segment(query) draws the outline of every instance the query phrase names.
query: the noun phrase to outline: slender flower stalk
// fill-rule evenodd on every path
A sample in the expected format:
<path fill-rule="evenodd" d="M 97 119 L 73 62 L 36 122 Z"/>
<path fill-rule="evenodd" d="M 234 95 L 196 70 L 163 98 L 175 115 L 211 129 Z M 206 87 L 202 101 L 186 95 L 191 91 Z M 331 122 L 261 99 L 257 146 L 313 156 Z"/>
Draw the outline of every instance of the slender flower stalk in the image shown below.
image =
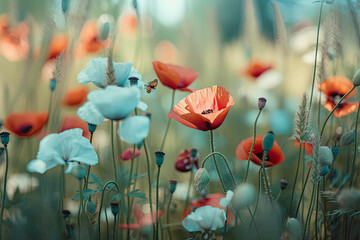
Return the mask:
<path fill-rule="evenodd" d="M 149 200 L 150 210 L 152 218 L 153 231 L 154 233 L 155 228 L 153 212 L 152 202 L 151 185 L 150 167 L 150 161 L 147 149 L 146 141 L 144 139 L 143 142 L 144 150 L 145 154 L 147 163 L 147 168 L 148 184 L 148 188 Z"/>
<path fill-rule="evenodd" d="M 83 202 L 83 194 L 82 187 L 83 189 L 82 183 L 82 179 L 80 179 L 79 182 L 79 187 L 80 201 L 78 215 L 78 239 L 81 239 L 81 214 Z"/>
<path fill-rule="evenodd" d="M 85 185 L 84 189 L 88 189 L 89 179 L 91 168 L 90 164 L 87 168 L 87 172 L 85 181 Z M 88 124 L 88 128 L 90 132 L 90 144 L 92 144 L 93 136 L 93 132 L 94 134 L 95 129 L 93 129 L 93 126 L 95 126 L 96 129 L 96 125 L 95 125 Z"/>
<path fill-rule="evenodd" d="M 213 154 L 213 158 L 215 166 L 216 169 L 219 176 L 220 181 L 224 191 L 225 193 L 227 190 L 227 189 L 224 184 L 223 179 L 220 173 L 219 167 L 216 160 L 215 155 L 216 154 Z M 210 130 L 210 137 L 211 151 L 212 153 L 215 152 L 214 147 L 214 141 L 213 132 L 214 131 Z M 204 160 L 203 164 L 203 166 L 205 162 Z"/>
<path fill-rule="evenodd" d="M 246 171 L 243 183 L 246 183 L 247 178 L 250 164 L 250 161 L 253 151 L 256 139 L 256 128 L 258 119 L 261 113 L 262 109 L 259 109 L 259 111 L 255 120 L 254 125 L 253 133 L 254 137 L 252 145 L 249 153 L 247 165 Z"/>
<path fill-rule="evenodd" d="M 287 215 L 287 218 L 291 217 L 290 216 L 291 209 L 292 207 L 294 194 L 295 192 L 296 184 L 298 176 L 299 168 L 302 157 L 302 141 L 300 141 L 300 143 L 298 157 L 296 171 L 293 184 L 291 196 L 290 203 Z"/>
<path fill-rule="evenodd" d="M 354 152 L 352 162 L 351 172 L 350 177 L 350 188 L 352 187 L 354 174 L 355 170 L 354 168 L 355 164 L 356 157 L 357 153 L 357 136 L 358 124 L 360 108 L 358 108 L 356 116 L 355 127 L 355 131 L 354 129 L 355 134 L 354 145 Z"/>
<path fill-rule="evenodd" d="M 130 199 L 130 195 L 129 195 L 131 188 L 130 190 L 131 185 L 132 175 L 134 163 L 135 155 L 135 150 L 136 146 L 134 143 L 133 150 L 133 155 L 131 161 L 131 165 L 129 174 L 128 185 L 128 198 L 127 196 L 128 209 L 132 209 L 131 204 L 132 203 Z M 129 211 L 128 214 L 127 218 L 127 222 L 128 226 L 130 225 L 131 215 L 131 211 Z M 127 239 L 130 239 L 130 228 L 128 228 L 127 231 Z"/>
<path fill-rule="evenodd" d="M 160 151 L 164 151 L 163 150 L 165 143 L 168 132 L 170 126 L 171 120 L 171 118 L 168 118 L 168 121 L 166 129 L 164 135 L 160 149 Z M 172 95 L 172 99 L 171 104 L 170 111 L 173 109 L 175 96 L 175 90 L 173 90 Z"/>
<path fill-rule="evenodd" d="M 170 240 L 172 240 L 172 237 L 169 224 L 170 223 L 169 218 L 170 212 L 170 208 L 173 195 L 172 193 L 171 193 L 169 201 L 167 208 L 167 229 L 169 237 Z"/>
<path fill-rule="evenodd" d="M 161 165 L 158 165 L 158 171 L 156 185 L 156 239 L 159 239 L 159 218 L 158 214 L 159 202 L 159 183 L 160 173 Z"/>
<path fill-rule="evenodd" d="M 3 216 L 5 204 L 5 200 L 6 192 L 7 183 L 8 165 L 8 150 L 7 145 L 4 145 L 5 151 L 6 157 L 5 155 L 6 161 L 5 173 L 4 180 L 3 190 L 2 199 L 2 203 L 0 217 L 0 239 L 2 239 Z"/>
<path fill-rule="evenodd" d="M 118 181 L 117 170 L 115 155 L 114 142 L 114 137 L 113 120 L 110 122 L 111 128 L 111 145 L 112 151 L 113 165 L 114 169 L 115 179 L 116 183 Z"/>
<path fill-rule="evenodd" d="M 299 199 L 298 204 L 296 210 L 295 217 L 296 219 L 299 211 L 300 206 L 305 190 L 307 183 L 309 179 L 310 174 L 312 167 L 310 166 L 307 173 L 303 186 L 301 194 Z"/>
<path fill-rule="evenodd" d="M 270 185 L 268 180 L 269 180 L 267 175 L 265 159 L 267 158 L 267 154 L 269 153 L 265 152 L 264 151 L 262 166 L 261 166 L 263 178 L 265 183 L 265 188 L 268 195 L 269 199 L 272 204 L 273 200 L 273 197 L 272 197 Z"/>
<path fill-rule="evenodd" d="M 189 181 L 188 186 L 186 198 L 184 209 L 185 210 L 189 204 L 189 199 L 190 195 L 191 185 L 194 173 L 193 175 L 193 161 L 191 164 L 191 168 Z"/>

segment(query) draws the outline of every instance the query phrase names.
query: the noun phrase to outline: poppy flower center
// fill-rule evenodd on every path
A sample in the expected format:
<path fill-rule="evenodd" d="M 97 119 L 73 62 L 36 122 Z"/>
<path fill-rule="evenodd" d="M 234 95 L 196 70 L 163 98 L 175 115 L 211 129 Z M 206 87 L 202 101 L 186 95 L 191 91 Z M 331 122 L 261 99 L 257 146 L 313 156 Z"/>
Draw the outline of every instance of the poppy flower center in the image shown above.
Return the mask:
<path fill-rule="evenodd" d="M 204 115 L 206 114 L 213 113 L 213 110 L 211 109 L 206 109 L 208 110 L 204 110 L 200 113 Z"/>
<path fill-rule="evenodd" d="M 336 105 L 344 95 L 345 94 L 334 93 L 329 96 L 329 100 L 335 103 Z M 343 106 L 344 100 L 343 103 L 341 103 L 338 107 L 340 110 Z"/>
<path fill-rule="evenodd" d="M 20 132 L 24 134 L 29 132 L 32 128 L 32 125 L 25 125 L 20 127 Z"/>
<path fill-rule="evenodd" d="M 263 154 L 265 153 L 261 152 L 258 152 L 260 153 L 253 153 L 261 160 L 263 160 Z M 267 154 L 265 161 L 269 161 L 269 157 Z"/>

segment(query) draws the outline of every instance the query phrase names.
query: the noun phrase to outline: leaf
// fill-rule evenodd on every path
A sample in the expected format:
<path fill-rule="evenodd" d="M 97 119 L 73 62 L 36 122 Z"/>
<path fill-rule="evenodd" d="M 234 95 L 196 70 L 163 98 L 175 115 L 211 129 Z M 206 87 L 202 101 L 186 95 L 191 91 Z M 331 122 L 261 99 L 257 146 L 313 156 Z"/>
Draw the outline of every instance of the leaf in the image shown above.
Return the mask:
<path fill-rule="evenodd" d="M 95 181 L 93 182 L 89 182 L 89 184 L 97 183 L 98 184 L 103 187 L 104 186 L 103 181 L 100 180 L 95 174 L 91 173 L 90 174 L 89 178 Z"/>
<path fill-rule="evenodd" d="M 90 199 L 91 196 L 95 194 L 95 193 L 99 191 L 100 190 L 85 189 L 83 192 L 83 201 L 86 200 Z M 75 200 L 79 198 L 80 196 L 79 191 L 77 191 L 77 194 L 71 199 L 74 200 Z"/>
<path fill-rule="evenodd" d="M 345 183 L 346 183 L 350 176 L 350 173 L 346 174 L 345 174 L 342 179 L 339 185 L 339 189 L 341 189 Z"/>
<path fill-rule="evenodd" d="M 128 196 L 140 198 L 145 200 L 147 199 L 145 194 L 143 193 L 138 192 L 141 190 L 139 189 L 137 189 L 133 191 L 126 194 L 126 196 Z"/>

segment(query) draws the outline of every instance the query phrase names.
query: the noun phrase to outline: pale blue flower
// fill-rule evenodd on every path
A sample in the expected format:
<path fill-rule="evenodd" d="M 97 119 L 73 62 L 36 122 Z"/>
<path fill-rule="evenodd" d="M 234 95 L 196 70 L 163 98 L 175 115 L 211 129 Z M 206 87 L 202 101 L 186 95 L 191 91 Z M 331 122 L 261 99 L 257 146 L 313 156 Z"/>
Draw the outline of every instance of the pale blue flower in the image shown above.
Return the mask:
<path fill-rule="evenodd" d="M 86 122 L 95 125 L 99 125 L 104 121 L 104 117 L 92 102 L 89 101 L 87 102 L 77 110 L 77 115 Z"/>
<path fill-rule="evenodd" d="M 140 143 L 148 136 L 150 128 L 150 118 L 146 116 L 132 116 L 124 119 L 123 123 L 120 125 L 119 130 L 119 134 L 122 139 L 127 142 L 133 144 L 138 144 Z"/>
<path fill-rule="evenodd" d="M 183 227 L 189 232 L 193 232 L 204 231 L 210 230 L 215 231 L 216 229 L 224 227 L 224 223 L 226 219 L 226 215 L 224 210 L 222 209 L 210 206 L 207 206 L 209 205 L 197 208 L 194 212 L 192 212 L 188 215 L 186 217 L 183 221 Z"/>
<path fill-rule="evenodd" d="M 97 86 L 101 88 L 105 88 L 108 84 L 106 80 L 107 58 L 97 57 L 99 58 L 94 58 L 89 61 L 86 69 L 82 70 L 78 75 L 77 79 L 80 84 L 86 84 L 91 82 Z M 133 76 L 139 79 L 138 87 L 143 89 L 142 77 L 133 66 L 133 62 L 121 63 L 117 63 L 113 62 L 113 66 L 115 70 L 116 85 L 121 87 L 130 86 L 128 78 Z"/>
<path fill-rule="evenodd" d="M 82 136 L 82 129 L 76 128 L 77 129 L 72 129 L 59 133 L 50 134 L 45 137 L 40 141 L 39 148 L 36 159 L 33 160 L 28 163 L 26 168 L 28 172 L 36 172 L 42 174 L 48 170 L 58 165 L 66 165 L 68 166 L 65 173 L 71 173 L 74 164 L 82 163 L 88 165 L 94 165 L 98 163 L 98 157 L 94 149 L 90 143 L 86 138 Z"/>

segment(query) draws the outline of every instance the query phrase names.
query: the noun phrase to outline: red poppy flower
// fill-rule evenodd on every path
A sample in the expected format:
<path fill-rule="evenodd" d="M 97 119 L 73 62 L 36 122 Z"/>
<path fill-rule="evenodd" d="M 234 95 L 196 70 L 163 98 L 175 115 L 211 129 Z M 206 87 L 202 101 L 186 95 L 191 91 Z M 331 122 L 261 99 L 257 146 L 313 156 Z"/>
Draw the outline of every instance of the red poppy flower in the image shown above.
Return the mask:
<path fill-rule="evenodd" d="M 226 197 L 226 196 L 220 193 L 215 193 L 213 194 L 209 194 L 197 200 L 192 201 L 188 207 L 184 210 L 181 216 L 181 219 L 184 220 L 187 215 L 188 215 L 194 210 L 199 207 L 202 207 L 207 205 L 210 206 L 219 208 L 224 210 L 225 211 L 226 211 L 226 207 L 221 206 L 219 203 L 221 199 Z M 234 218 L 234 216 L 232 212 L 229 207 L 228 212 L 228 224 L 229 226 L 232 222 Z"/>
<path fill-rule="evenodd" d="M 134 204 L 133 207 L 134 214 L 137 222 L 127 225 L 129 224 L 118 224 L 118 228 L 136 230 L 134 229 L 138 229 L 144 226 L 148 226 L 152 225 L 152 217 L 151 213 L 144 215 L 143 211 L 140 205 L 138 204 Z M 162 217 L 163 211 L 159 210 L 161 211 L 158 211 L 158 219 L 160 219 Z M 156 223 L 157 219 L 156 218 L 156 211 L 153 212 L 154 219 L 154 223 Z"/>
<path fill-rule="evenodd" d="M 12 113 L 8 115 L 4 122 L 4 126 L 10 131 L 12 132 L 19 137 L 22 138 L 30 137 L 40 132 L 43 127 L 44 127 L 48 120 L 48 113 L 46 112 L 39 113 L 30 111 L 28 112 L 22 112 Z"/>
<path fill-rule="evenodd" d="M 194 157 L 192 157 L 191 152 L 192 149 L 188 150 L 182 150 L 178 155 L 176 159 L 175 166 L 175 168 L 179 171 L 183 172 L 187 172 L 192 170 L 192 164 L 197 169 L 199 168 L 198 163 L 199 158 L 198 154 Z"/>
<path fill-rule="evenodd" d="M 281 149 L 275 140 L 273 147 L 272 148 L 268 153 L 267 158 L 265 161 L 267 167 L 271 167 L 281 163 L 285 160 L 285 156 Z M 253 141 L 253 137 L 250 137 L 240 142 L 236 149 L 236 155 L 239 160 L 247 160 L 250 152 Z M 250 159 L 252 162 L 258 165 L 261 165 L 263 161 L 262 157 L 264 152 L 262 147 L 262 143 L 264 136 L 256 136 L 255 144 L 254 147 L 252 155 Z"/>
<path fill-rule="evenodd" d="M 324 81 L 320 85 L 320 89 L 325 95 L 327 99 L 323 106 L 328 110 L 332 111 L 335 106 L 342 96 L 343 97 L 353 86 L 353 82 L 345 77 L 339 76 L 333 76 Z M 354 96 L 356 92 L 356 87 L 342 102 L 334 112 L 334 116 L 338 118 L 347 115 L 356 111 L 359 105 L 359 102 L 348 102 L 346 101 Z"/>
<path fill-rule="evenodd" d="M 6 58 L 10 61 L 17 61 L 26 58 L 28 55 L 29 50 L 28 37 L 28 27 L 27 23 L 23 22 L 17 24 L 13 26 L 10 25 L 10 20 L 8 14 L 4 14 L 0 16 L 0 53 Z"/>
<path fill-rule="evenodd" d="M 67 106 L 75 106 L 82 105 L 87 100 L 88 88 L 85 86 L 81 85 L 81 86 L 76 87 L 68 90 L 63 99 L 63 104 Z"/>
<path fill-rule="evenodd" d="M 196 129 L 204 131 L 213 130 L 219 127 L 223 122 L 228 112 L 234 103 L 234 99 L 230 95 L 228 91 L 224 88 L 219 86 L 212 86 L 214 87 L 199 90 L 194 92 L 190 94 L 185 98 L 180 101 L 172 110 L 167 116 L 178 121 L 186 126 Z"/>
<path fill-rule="evenodd" d="M 302 148 L 305 148 L 306 151 L 306 155 L 312 156 L 313 147 L 311 143 L 312 142 L 306 141 L 302 143 Z M 294 139 L 293 138 L 294 144 L 297 148 L 298 146 L 299 148 L 300 144 L 298 140 Z"/>
<path fill-rule="evenodd" d="M 54 59 L 60 55 L 63 50 L 67 48 L 69 41 L 69 39 L 67 35 L 62 33 L 59 33 L 55 35 L 51 41 L 48 47 L 48 50 L 46 58 L 48 60 Z"/>
<path fill-rule="evenodd" d="M 273 68 L 272 67 L 271 65 L 268 65 L 257 59 L 254 59 L 250 61 L 248 66 L 246 67 L 245 72 L 246 75 L 256 78 L 258 77 L 266 71 Z"/>
<path fill-rule="evenodd" d="M 122 154 L 120 155 L 120 159 L 124 161 L 127 161 L 132 159 L 133 157 L 133 148 L 129 148 L 125 150 L 124 150 Z M 139 150 L 135 149 L 135 158 L 139 156 L 141 152 Z"/>
<path fill-rule="evenodd" d="M 90 139 L 90 133 L 88 129 L 88 124 L 77 116 L 70 115 L 66 115 L 63 119 L 59 132 L 62 132 L 66 130 L 77 128 L 81 128 L 83 131 L 83 136 L 88 139 Z"/>
<path fill-rule="evenodd" d="M 191 83 L 195 81 L 199 74 L 191 68 L 189 67 L 177 66 L 179 65 L 165 64 L 163 63 L 158 61 L 154 61 L 153 63 L 153 67 L 155 72 L 162 84 L 166 86 L 175 90 L 193 92 L 193 90 L 188 88 L 187 88 Z"/>
<path fill-rule="evenodd" d="M 80 40 L 76 48 L 75 55 L 79 57 L 81 57 L 89 53 L 92 53 L 97 52 L 107 47 L 109 42 L 108 40 L 102 41 L 98 36 L 98 29 L 96 20 L 92 20 L 85 23 L 82 30 L 80 34 Z"/>

